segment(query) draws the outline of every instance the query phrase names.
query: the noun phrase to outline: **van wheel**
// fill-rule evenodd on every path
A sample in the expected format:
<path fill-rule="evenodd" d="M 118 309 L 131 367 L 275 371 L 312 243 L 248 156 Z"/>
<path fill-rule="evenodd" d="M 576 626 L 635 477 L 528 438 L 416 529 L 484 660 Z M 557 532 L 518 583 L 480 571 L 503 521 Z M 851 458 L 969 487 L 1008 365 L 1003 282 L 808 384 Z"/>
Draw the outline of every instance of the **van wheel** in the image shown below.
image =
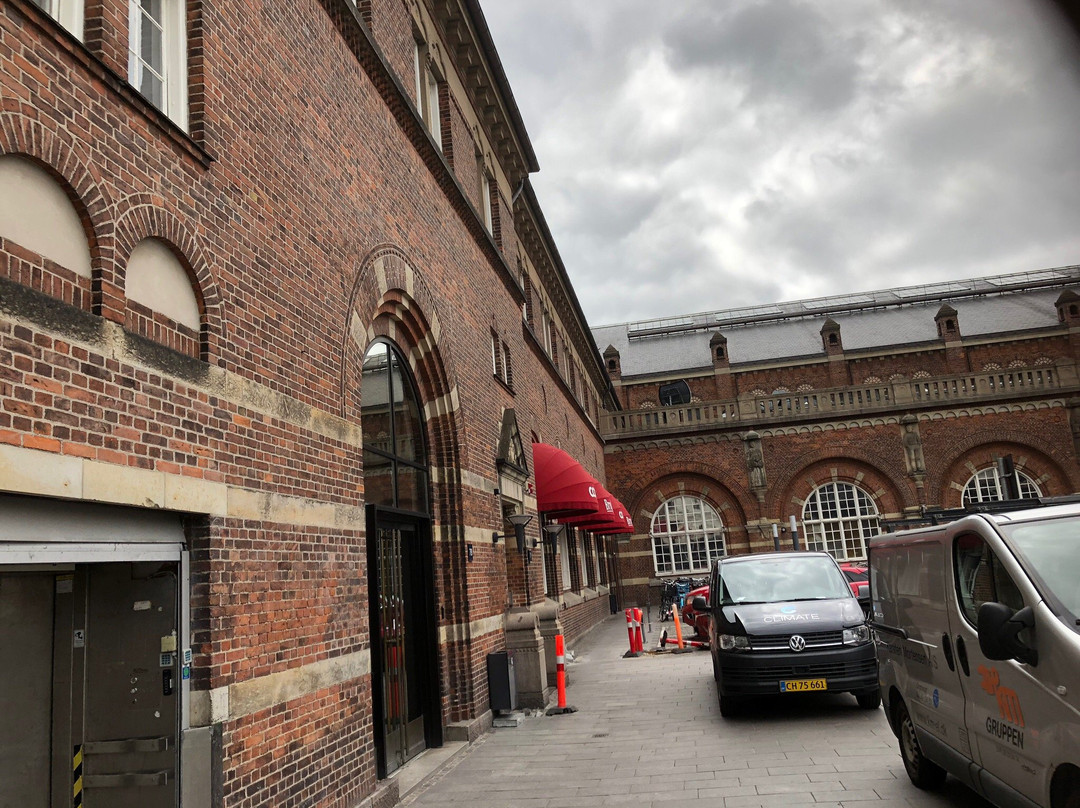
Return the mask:
<path fill-rule="evenodd" d="M 875 710 L 879 708 L 881 704 L 881 695 L 879 689 L 869 693 L 859 693 L 855 694 L 857 702 L 859 707 L 865 710 Z"/>
<path fill-rule="evenodd" d="M 719 692 L 718 687 L 718 697 L 720 712 L 722 717 L 728 718 L 738 715 L 739 708 L 732 696 L 726 696 Z"/>
<path fill-rule="evenodd" d="M 916 735 L 915 728 L 905 705 L 902 701 L 897 705 L 896 716 L 899 729 L 899 746 L 906 771 L 912 783 L 920 789 L 934 789 L 942 786 L 946 778 L 946 771 L 935 763 L 924 757 Z"/>
<path fill-rule="evenodd" d="M 712 661 L 713 675 L 715 681 L 719 682 L 720 678 L 720 669 L 715 655 L 710 654 Z"/>

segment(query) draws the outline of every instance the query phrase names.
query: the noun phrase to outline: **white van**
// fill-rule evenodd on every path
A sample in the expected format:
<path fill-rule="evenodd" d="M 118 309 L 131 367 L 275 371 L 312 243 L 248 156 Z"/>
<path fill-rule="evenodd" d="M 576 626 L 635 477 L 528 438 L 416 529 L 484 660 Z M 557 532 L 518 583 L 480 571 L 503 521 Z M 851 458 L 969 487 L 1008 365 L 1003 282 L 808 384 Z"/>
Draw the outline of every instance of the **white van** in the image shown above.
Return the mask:
<path fill-rule="evenodd" d="M 1080 505 L 1073 504 L 966 516 L 948 524 L 875 537 L 870 546 L 871 612 L 883 705 L 899 744 L 907 773 L 915 785 L 927 789 L 941 784 L 948 772 L 1001 808 L 1080 808 Z"/>

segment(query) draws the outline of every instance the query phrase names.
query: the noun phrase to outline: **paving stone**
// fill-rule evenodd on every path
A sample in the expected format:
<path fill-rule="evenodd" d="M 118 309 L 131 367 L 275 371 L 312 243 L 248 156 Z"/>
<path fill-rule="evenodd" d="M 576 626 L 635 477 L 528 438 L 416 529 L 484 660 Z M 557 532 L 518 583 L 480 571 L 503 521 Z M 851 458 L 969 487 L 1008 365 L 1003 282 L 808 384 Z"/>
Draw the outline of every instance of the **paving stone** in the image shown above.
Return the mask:
<path fill-rule="evenodd" d="M 894 737 L 882 711 L 862 711 L 848 694 L 759 700 L 737 719 L 723 719 L 719 714 L 708 654 L 658 655 L 624 660 L 625 622 L 617 618 L 602 623 L 576 643 L 577 656 L 567 697 L 580 711 L 566 716 L 527 716 L 520 726 L 490 732 L 403 798 L 402 805 L 417 808 L 596 808 L 606 806 L 647 808 L 804 808 L 992 808 L 952 778 L 939 794 L 917 790 L 907 779 Z"/>

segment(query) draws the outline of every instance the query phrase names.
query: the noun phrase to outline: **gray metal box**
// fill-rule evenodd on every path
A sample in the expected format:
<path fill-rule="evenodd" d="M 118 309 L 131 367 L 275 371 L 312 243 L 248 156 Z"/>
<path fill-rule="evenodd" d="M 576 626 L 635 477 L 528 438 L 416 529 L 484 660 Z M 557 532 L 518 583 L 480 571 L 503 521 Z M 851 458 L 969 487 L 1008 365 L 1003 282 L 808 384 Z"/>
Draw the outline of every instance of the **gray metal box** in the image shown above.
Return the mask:
<path fill-rule="evenodd" d="M 513 658 L 513 654 L 507 651 L 500 651 L 487 654 L 487 668 L 489 687 L 490 705 L 492 710 L 506 712 L 517 709 L 517 692 Z"/>

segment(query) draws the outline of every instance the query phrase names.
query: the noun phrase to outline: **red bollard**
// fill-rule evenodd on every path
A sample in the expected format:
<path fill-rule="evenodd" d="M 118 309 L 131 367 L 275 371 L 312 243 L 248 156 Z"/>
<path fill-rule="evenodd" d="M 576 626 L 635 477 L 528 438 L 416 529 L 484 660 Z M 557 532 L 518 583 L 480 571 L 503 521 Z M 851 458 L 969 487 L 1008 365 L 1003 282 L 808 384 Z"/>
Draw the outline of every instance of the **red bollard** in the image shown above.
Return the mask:
<path fill-rule="evenodd" d="M 636 653 L 644 653 L 643 636 L 643 611 L 639 608 L 633 609 L 636 627 Z"/>
<path fill-rule="evenodd" d="M 567 706 L 566 700 L 565 665 L 564 636 L 560 634 L 555 636 L 556 656 L 557 701 L 557 706 L 547 710 L 547 715 L 556 715 L 576 712 L 576 708 L 572 706 Z"/>
<path fill-rule="evenodd" d="M 634 610 L 628 607 L 625 611 L 627 626 L 629 645 L 629 650 L 628 655 L 634 655 L 637 651 L 636 635 L 634 625 Z"/>

